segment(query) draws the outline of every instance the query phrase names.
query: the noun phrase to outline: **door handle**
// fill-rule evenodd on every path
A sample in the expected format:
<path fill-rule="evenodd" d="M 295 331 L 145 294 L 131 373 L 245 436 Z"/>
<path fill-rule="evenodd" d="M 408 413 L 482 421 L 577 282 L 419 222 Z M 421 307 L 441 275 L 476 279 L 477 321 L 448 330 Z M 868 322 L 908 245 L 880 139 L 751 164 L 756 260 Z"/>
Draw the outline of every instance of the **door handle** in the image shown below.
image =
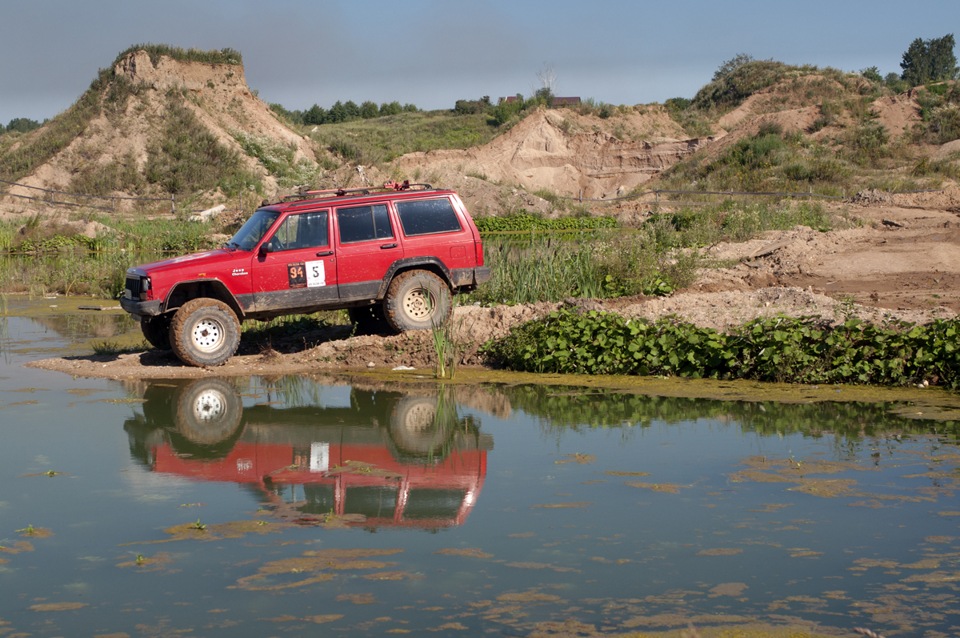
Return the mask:
<path fill-rule="evenodd" d="M 330 250 L 326 251 L 321 251 L 316 253 L 316 256 L 319 257 L 329 256 L 334 254 L 334 250 Z"/>
<path fill-rule="evenodd" d="M 385 244 L 380 246 L 381 249 L 390 249 L 395 248 L 397 247 L 397 243 L 388 243 L 390 244 Z"/>

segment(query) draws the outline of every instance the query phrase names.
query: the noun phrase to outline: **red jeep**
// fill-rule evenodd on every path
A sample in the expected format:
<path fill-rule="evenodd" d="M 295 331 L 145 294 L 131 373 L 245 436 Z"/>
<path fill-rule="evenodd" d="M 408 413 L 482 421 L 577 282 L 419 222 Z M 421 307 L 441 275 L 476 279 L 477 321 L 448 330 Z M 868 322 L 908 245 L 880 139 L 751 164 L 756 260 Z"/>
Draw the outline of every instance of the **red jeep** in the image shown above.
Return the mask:
<path fill-rule="evenodd" d="M 237 351 L 242 320 L 266 319 L 289 314 L 304 314 L 326 309 L 347 309 L 352 321 L 365 331 L 385 327 L 395 331 L 431 328 L 442 323 L 451 313 L 451 293 L 470 290 L 490 278 L 478 230 L 457 193 L 408 182 L 387 184 L 382 188 L 310 191 L 259 208 L 223 248 L 128 268 L 121 307 L 139 318 L 144 336 L 153 347 L 172 350 L 187 365 L 217 367 Z"/>
<path fill-rule="evenodd" d="M 349 406 L 286 405 L 278 392 L 274 401 L 245 407 L 238 387 L 223 378 L 205 378 L 184 382 L 177 380 L 145 387 L 141 411 L 124 422 L 133 458 L 153 471 L 208 481 L 227 481 L 256 486 L 271 501 L 273 515 L 300 524 L 319 524 L 332 513 L 348 526 L 373 530 L 382 527 L 404 527 L 434 530 L 464 524 L 479 496 L 487 473 L 487 455 L 495 443 L 491 434 L 482 432 L 474 416 L 461 416 L 453 399 L 437 393 L 407 394 L 391 390 L 351 388 Z"/>

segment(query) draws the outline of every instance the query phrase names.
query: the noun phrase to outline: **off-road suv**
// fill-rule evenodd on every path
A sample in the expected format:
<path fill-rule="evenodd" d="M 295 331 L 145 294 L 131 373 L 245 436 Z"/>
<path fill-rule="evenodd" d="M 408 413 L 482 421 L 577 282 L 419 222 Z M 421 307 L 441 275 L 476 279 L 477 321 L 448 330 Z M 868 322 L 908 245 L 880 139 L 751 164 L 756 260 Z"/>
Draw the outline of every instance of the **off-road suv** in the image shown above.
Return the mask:
<path fill-rule="evenodd" d="M 397 332 L 439 326 L 451 312 L 451 293 L 471 290 L 489 278 L 490 270 L 484 266 L 482 242 L 472 218 L 456 192 L 406 182 L 385 184 L 383 188 L 341 189 L 308 191 L 259 208 L 223 248 L 128 268 L 121 306 L 139 319 L 144 336 L 153 347 L 172 350 L 186 364 L 205 367 L 221 365 L 238 350 L 241 322 L 247 319 L 266 319 L 289 314 L 304 314 L 326 309 L 347 309 L 352 321 L 365 331 L 385 329 Z"/>

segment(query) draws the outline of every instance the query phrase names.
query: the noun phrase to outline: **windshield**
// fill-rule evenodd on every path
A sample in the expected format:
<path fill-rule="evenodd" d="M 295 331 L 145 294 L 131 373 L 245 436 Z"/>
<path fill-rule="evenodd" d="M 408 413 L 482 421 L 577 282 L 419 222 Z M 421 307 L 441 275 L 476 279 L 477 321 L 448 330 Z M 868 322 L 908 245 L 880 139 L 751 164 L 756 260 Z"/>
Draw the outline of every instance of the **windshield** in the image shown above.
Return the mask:
<path fill-rule="evenodd" d="M 279 212 L 261 209 L 255 212 L 248 220 L 237 232 L 227 244 L 228 248 L 234 248 L 245 251 L 251 251 L 261 239 L 279 215 Z"/>

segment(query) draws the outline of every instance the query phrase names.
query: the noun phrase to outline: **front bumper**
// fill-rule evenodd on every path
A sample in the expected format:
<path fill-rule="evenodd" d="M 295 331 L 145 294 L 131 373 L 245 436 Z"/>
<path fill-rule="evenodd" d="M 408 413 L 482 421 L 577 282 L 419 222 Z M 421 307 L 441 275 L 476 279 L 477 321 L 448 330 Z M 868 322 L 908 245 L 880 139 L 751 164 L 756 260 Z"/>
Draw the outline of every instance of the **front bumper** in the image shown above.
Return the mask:
<path fill-rule="evenodd" d="M 125 297 L 120 297 L 120 304 L 121 308 L 134 315 L 143 316 L 155 316 L 161 314 L 161 308 L 162 302 L 158 300 L 143 301 Z"/>

